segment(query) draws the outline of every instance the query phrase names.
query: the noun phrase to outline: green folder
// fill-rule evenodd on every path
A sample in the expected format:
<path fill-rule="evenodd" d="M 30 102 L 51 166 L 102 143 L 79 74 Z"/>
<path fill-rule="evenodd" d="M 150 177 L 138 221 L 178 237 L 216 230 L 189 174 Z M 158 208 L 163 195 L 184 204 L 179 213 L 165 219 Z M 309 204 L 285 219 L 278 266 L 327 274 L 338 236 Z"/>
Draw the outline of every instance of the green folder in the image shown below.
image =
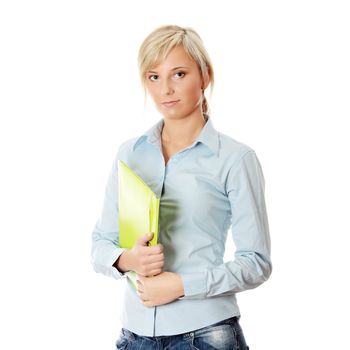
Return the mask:
<path fill-rule="evenodd" d="M 158 240 L 158 224 L 160 200 L 145 182 L 130 168 L 122 161 L 118 159 L 118 185 L 119 207 L 119 246 L 122 248 L 132 248 L 139 237 L 143 236 L 148 232 L 153 232 L 154 236 L 148 245 L 156 245 Z M 131 280 L 137 290 L 136 274 L 133 270 L 125 273 Z"/>

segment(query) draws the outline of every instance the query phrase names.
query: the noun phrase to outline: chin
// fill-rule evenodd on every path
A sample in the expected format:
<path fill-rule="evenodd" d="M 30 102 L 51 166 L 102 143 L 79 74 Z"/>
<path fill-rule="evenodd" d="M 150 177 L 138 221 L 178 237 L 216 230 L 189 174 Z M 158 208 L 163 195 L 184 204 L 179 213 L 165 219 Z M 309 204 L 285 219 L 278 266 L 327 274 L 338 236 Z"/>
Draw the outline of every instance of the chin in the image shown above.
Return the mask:
<path fill-rule="evenodd" d="M 162 114 L 164 118 L 172 119 L 176 119 L 181 118 L 181 114 L 176 112 L 166 112 L 163 110 L 158 112 L 160 112 L 160 114 Z"/>

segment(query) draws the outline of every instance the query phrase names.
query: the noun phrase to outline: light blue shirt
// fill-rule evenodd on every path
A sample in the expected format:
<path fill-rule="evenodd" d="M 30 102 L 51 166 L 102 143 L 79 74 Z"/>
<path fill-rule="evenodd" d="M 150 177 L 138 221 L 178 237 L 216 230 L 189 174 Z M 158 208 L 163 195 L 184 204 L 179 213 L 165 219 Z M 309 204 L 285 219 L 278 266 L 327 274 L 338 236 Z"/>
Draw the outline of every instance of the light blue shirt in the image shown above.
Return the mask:
<path fill-rule="evenodd" d="M 124 328 L 140 335 L 151 336 L 172 335 L 192 331 L 240 314 L 236 299 L 236 293 L 257 287 L 269 278 L 272 268 L 270 256 L 270 236 L 264 195 L 265 183 L 260 163 L 254 150 L 247 145 L 215 130 L 210 116 L 205 113 L 206 123 L 194 143 L 173 155 L 165 165 L 161 144 L 161 131 L 164 123 L 163 118 L 143 135 L 126 141 L 121 144 L 115 157 L 106 188 L 102 213 L 92 233 L 92 263 L 95 271 L 117 279 L 127 278 L 122 311 L 120 319 Z M 165 259 L 164 271 L 175 272 L 181 276 L 184 286 L 184 296 L 170 303 L 154 307 L 144 306 L 128 278 L 112 266 L 124 249 L 119 247 L 118 226 L 118 183 L 117 162 L 118 158 L 122 160 L 148 184 L 160 199 L 159 234 L 158 242 L 163 244 Z M 227 233 L 230 227 L 236 250 L 232 254 L 232 260 L 223 263 Z"/>

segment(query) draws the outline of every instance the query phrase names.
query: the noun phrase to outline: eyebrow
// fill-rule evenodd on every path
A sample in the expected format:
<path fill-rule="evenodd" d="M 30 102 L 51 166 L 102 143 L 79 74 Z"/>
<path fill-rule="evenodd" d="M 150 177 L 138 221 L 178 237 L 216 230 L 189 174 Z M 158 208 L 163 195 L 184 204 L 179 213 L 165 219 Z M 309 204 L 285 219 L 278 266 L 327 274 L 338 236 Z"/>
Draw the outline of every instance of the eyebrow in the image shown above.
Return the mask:
<path fill-rule="evenodd" d="M 178 70 L 176 69 L 183 68 L 189 68 L 191 67 L 183 66 L 178 66 L 173 68 L 172 67 L 171 71 Z M 152 70 L 148 71 L 148 73 L 158 73 L 155 71 L 150 71 Z"/>

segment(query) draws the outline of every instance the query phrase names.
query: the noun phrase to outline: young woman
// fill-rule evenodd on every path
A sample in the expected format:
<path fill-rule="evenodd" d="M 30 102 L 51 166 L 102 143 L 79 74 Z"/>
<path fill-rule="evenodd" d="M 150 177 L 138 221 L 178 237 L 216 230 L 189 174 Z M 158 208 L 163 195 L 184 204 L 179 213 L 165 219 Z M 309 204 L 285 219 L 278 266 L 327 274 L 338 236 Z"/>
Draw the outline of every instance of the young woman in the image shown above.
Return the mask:
<path fill-rule="evenodd" d="M 121 321 L 123 325 L 116 346 L 120 349 L 248 349 L 239 321 L 240 313 L 236 300 L 236 293 L 257 287 L 269 278 L 271 270 L 269 229 L 264 196 L 264 179 L 261 166 L 254 150 L 247 145 L 217 131 L 213 126 L 204 92 L 210 83 L 213 88 L 214 78 L 213 67 L 199 35 L 191 28 L 184 28 L 173 25 L 165 25 L 156 29 L 146 37 L 139 50 L 139 65 L 141 80 L 145 89 L 151 96 L 162 118 L 143 135 L 127 140 L 120 145 L 107 184 L 102 214 L 93 231 L 92 261 L 95 271 L 119 279 L 125 276 L 125 272 L 132 270 L 138 274 L 137 292 L 127 278 Z M 148 246 L 147 242 L 152 239 L 152 233 L 145 233 L 131 250 L 118 247 L 118 182 L 117 159 L 122 160 L 140 176 L 161 199 L 160 208 L 158 246 Z M 227 233 L 231 225 L 232 236 L 236 247 L 234 259 L 223 263 Z"/>

